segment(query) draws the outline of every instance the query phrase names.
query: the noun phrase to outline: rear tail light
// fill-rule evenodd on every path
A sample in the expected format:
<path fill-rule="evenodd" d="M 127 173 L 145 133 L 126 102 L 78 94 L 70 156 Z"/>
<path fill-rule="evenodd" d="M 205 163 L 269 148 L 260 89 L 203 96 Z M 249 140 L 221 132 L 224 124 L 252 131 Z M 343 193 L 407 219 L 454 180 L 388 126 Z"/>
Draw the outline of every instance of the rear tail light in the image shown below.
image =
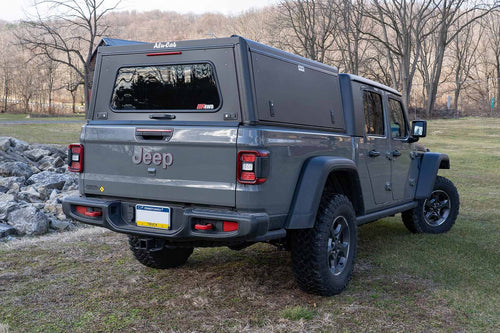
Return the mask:
<path fill-rule="evenodd" d="M 68 154 L 68 170 L 72 172 L 79 172 L 79 173 L 83 171 L 83 145 L 79 144 L 71 144 L 69 145 Z"/>
<path fill-rule="evenodd" d="M 237 179 L 239 183 L 246 184 L 260 184 L 265 182 L 269 173 L 269 151 L 239 151 L 237 158 Z"/>

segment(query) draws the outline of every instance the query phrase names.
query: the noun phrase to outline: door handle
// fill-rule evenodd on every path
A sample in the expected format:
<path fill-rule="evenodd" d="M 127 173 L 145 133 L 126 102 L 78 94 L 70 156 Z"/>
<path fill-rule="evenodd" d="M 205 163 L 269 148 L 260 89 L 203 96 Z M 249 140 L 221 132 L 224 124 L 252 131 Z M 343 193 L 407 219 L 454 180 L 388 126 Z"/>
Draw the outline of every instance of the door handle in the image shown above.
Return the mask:
<path fill-rule="evenodd" d="M 392 155 L 393 157 L 397 157 L 401 156 L 401 152 L 397 151 L 399 150 L 394 150 L 393 152 L 392 150 Z"/>
<path fill-rule="evenodd" d="M 380 155 L 380 152 L 373 150 L 372 150 L 368 153 L 369 157 L 376 157 Z"/>

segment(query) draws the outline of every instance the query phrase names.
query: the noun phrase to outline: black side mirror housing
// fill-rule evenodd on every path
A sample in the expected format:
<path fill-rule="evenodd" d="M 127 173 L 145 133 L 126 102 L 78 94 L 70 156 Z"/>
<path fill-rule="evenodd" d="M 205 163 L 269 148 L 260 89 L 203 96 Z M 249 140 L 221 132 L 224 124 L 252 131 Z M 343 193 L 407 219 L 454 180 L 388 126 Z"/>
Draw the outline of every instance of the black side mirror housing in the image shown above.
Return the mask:
<path fill-rule="evenodd" d="M 412 125 L 411 136 L 415 138 L 426 137 L 427 123 L 425 120 L 415 120 L 417 121 L 412 121 Z"/>

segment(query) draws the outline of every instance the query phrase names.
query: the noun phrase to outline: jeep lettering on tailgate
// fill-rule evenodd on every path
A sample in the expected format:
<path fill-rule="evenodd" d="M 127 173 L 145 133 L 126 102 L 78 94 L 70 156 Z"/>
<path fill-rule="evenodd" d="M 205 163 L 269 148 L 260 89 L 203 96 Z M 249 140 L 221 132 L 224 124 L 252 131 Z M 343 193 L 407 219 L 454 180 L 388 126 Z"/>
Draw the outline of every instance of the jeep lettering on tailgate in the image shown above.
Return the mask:
<path fill-rule="evenodd" d="M 158 153 L 160 152 L 153 153 L 146 151 L 141 146 L 137 154 L 133 154 L 132 159 L 133 163 L 138 165 L 142 163 L 146 165 L 150 165 L 152 163 L 156 165 L 161 165 L 165 169 L 173 164 L 173 155 L 170 153 Z"/>

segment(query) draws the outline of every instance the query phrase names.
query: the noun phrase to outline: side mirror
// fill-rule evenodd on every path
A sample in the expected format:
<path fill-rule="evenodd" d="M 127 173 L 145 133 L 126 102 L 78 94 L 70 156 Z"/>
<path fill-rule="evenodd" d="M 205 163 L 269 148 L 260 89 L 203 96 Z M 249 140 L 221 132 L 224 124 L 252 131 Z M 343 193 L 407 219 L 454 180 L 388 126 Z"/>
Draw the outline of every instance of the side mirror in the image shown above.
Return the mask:
<path fill-rule="evenodd" d="M 413 136 L 415 138 L 425 137 L 426 136 L 427 122 L 424 120 L 419 120 L 415 121 L 412 121 L 412 127 L 411 136 Z"/>

